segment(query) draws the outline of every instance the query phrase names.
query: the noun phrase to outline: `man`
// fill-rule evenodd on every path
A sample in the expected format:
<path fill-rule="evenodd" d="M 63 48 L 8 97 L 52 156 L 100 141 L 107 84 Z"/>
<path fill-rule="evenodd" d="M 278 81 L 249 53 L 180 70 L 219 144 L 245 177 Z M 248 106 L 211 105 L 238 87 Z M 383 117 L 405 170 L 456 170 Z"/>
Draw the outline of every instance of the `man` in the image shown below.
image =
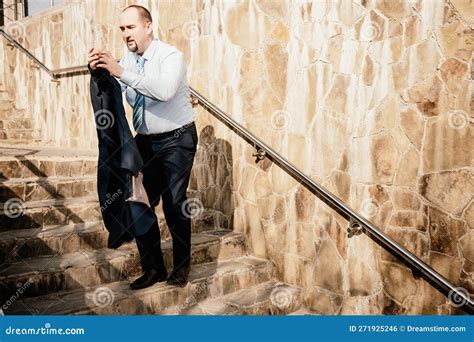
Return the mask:
<path fill-rule="evenodd" d="M 165 280 L 170 284 L 182 286 L 186 284 L 190 268 L 191 222 L 188 213 L 186 193 L 189 181 L 198 139 L 194 121 L 194 115 L 189 99 L 189 92 L 186 67 L 182 53 L 174 47 L 154 39 L 151 13 L 143 6 L 133 5 L 123 9 L 120 18 L 120 30 L 129 51 L 118 64 L 110 53 L 93 48 L 89 50 L 88 62 L 91 69 L 103 68 L 120 81 L 122 90 L 126 91 L 127 102 L 133 107 L 133 125 L 137 133 L 135 139 L 145 164 L 142 170 L 144 178 L 143 182 L 153 210 L 162 198 L 165 217 L 172 236 L 173 254 L 173 272 L 168 276 L 164 265 L 160 242 L 160 232 L 157 222 L 146 234 L 135 237 L 140 255 L 143 275 L 130 285 L 132 289 L 144 288 Z"/>

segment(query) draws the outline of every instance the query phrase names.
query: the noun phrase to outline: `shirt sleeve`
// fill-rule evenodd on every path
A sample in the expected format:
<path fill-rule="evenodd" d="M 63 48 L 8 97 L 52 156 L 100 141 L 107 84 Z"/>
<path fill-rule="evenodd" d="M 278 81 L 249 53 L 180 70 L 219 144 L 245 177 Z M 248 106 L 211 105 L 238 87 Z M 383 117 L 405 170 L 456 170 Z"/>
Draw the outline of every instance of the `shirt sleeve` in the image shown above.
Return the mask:
<path fill-rule="evenodd" d="M 159 101 L 169 101 L 176 93 L 180 84 L 184 65 L 184 55 L 178 50 L 172 52 L 162 59 L 159 65 L 153 65 L 153 70 L 147 69 L 147 75 L 141 75 L 129 70 L 124 70 L 120 79 L 124 84 L 131 87 L 143 95 Z"/>
<path fill-rule="evenodd" d="M 115 79 L 117 80 L 121 87 L 121 92 L 124 93 L 122 92 L 126 91 L 127 86 L 123 81 L 122 83 L 121 79 L 114 76 Z M 124 62 L 124 58 L 126 57 L 123 57 L 119 62 L 119 64 L 124 70 L 125 72 Z"/>

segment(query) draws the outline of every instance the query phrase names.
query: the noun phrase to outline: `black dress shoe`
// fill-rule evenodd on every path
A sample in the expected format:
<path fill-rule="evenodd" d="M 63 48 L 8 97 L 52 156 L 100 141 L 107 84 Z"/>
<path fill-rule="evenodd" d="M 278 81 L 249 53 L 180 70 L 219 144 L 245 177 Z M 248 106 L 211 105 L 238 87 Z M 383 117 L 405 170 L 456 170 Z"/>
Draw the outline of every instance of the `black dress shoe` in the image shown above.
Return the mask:
<path fill-rule="evenodd" d="M 182 267 L 176 270 L 173 270 L 169 277 L 168 276 L 167 283 L 169 285 L 176 285 L 182 287 L 183 287 L 188 283 L 187 279 L 190 271 L 190 267 Z"/>
<path fill-rule="evenodd" d="M 167 274 L 166 270 L 162 271 L 154 270 L 156 269 L 150 269 L 152 270 L 145 271 L 145 272 L 141 277 L 137 278 L 134 282 L 129 285 L 133 289 L 140 289 L 148 287 L 158 282 L 162 282 L 166 280 L 167 278 Z"/>

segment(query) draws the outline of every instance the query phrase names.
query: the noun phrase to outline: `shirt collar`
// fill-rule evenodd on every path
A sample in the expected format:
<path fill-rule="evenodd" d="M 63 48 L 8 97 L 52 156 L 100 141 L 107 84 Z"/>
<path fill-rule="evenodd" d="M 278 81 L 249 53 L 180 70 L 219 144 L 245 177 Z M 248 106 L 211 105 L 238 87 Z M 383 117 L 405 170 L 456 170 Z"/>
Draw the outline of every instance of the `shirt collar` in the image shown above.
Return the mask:
<path fill-rule="evenodd" d="M 150 44 L 145 51 L 142 56 L 144 59 L 148 61 L 152 59 L 158 46 L 158 39 L 154 39 Z M 136 57 L 137 61 L 139 57 L 139 55 L 135 53 Z"/>

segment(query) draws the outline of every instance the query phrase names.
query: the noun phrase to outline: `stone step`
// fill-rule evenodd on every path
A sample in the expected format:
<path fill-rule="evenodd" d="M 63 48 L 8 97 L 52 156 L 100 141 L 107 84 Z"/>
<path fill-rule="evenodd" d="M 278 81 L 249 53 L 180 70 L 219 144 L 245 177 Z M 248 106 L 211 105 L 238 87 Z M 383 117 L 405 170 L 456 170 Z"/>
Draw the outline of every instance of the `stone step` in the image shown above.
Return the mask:
<path fill-rule="evenodd" d="M 66 225 L 44 229 L 30 229 L 4 232 L 0 234 L 0 263 L 19 261 L 28 258 L 59 255 L 81 251 L 98 249 L 107 247 L 108 233 L 104 227 L 102 221 L 97 222 Z M 193 241 L 200 236 L 221 236 L 225 235 L 225 238 L 234 235 L 228 235 L 229 230 L 213 227 L 207 231 L 202 228 L 202 232 L 192 233 Z M 167 240 L 163 236 L 162 240 Z"/>
<path fill-rule="evenodd" d="M 7 140 L 11 139 L 16 140 L 23 140 L 27 141 L 32 140 L 39 140 L 40 138 L 39 131 L 34 129 L 0 129 L 0 139 Z"/>
<path fill-rule="evenodd" d="M 11 102 L 8 98 L 6 99 L 4 98 L 0 100 L 0 111 L 8 111 L 13 110 L 14 106 L 12 100 Z"/>
<path fill-rule="evenodd" d="M 0 147 L 0 180 L 27 179 L 33 178 L 62 177 L 72 177 L 97 176 L 97 171 L 98 157 L 95 151 L 38 147 L 8 145 L 2 144 Z"/>
<path fill-rule="evenodd" d="M 24 202 L 19 199 L 11 199 L 5 202 L 0 202 L 0 240 L 4 232 L 35 229 L 43 230 L 52 227 L 67 225 L 101 221 L 102 219 L 97 195 L 92 194 L 86 196 L 74 198 L 53 198 L 45 200 L 32 201 Z M 203 208 L 191 218 L 192 228 L 192 232 L 195 233 L 211 230 L 216 227 L 219 229 L 230 229 L 230 224 L 228 218 L 222 212 Z M 168 229 L 164 215 L 160 208 L 156 208 L 156 212 L 163 239 L 171 236 Z"/>
<path fill-rule="evenodd" d="M 286 315 L 295 310 L 299 310 L 303 306 L 302 289 L 297 287 L 282 283 L 275 280 L 270 281 L 248 288 L 239 290 L 230 294 L 217 298 L 209 298 L 199 302 L 193 301 L 189 301 L 183 305 L 167 308 L 160 313 L 167 315 Z"/>
<path fill-rule="evenodd" d="M 43 228 L 60 225 L 66 225 L 75 223 L 79 223 L 99 221 L 102 219 L 97 196 L 83 196 L 85 197 L 66 199 L 54 199 L 38 201 L 23 202 L 20 200 L 10 200 L 4 203 L 0 203 L 0 232 L 22 229 Z"/>
<path fill-rule="evenodd" d="M 49 315 L 82 314 L 158 314 L 167 308 L 186 304 L 191 299 L 199 301 L 209 298 L 221 297 L 236 291 L 254 286 L 272 280 L 274 273 L 274 266 L 270 261 L 248 256 L 244 256 L 227 260 L 193 265 L 188 278 L 190 282 L 186 287 L 170 286 L 165 283 L 158 283 L 148 288 L 139 290 L 130 290 L 128 279 L 106 284 L 102 283 L 95 286 L 87 286 L 86 280 L 98 275 L 91 271 L 87 272 L 87 279 L 78 275 L 78 278 L 73 278 L 73 273 L 63 279 L 62 284 L 74 285 L 75 291 L 70 291 L 66 285 L 62 291 L 55 287 L 54 278 L 50 280 L 49 291 L 54 293 L 37 297 L 27 298 L 27 290 L 36 288 L 36 284 L 27 281 L 20 284 L 12 284 L 15 291 L 12 296 L 16 297 L 19 288 L 23 289 L 20 297 L 10 305 L 7 298 L 4 308 L 4 314 L 38 314 Z M 79 279 L 84 283 L 79 284 Z"/>
<path fill-rule="evenodd" d="M 43 177 L 39 178 L 19 179 L 0 181 L 0 202 L 5 202 L 13 198 L 19 199 L 24 202 L 44 200 L 55 198 L 75 198 L 97 194 L 97 176 L 64 177 Z"/>
<path fill-rule="evenodd" d="M 8 142 L 9 145 L 16 146 L 14 145 L 23 146 L 34 147 L 38 145 L 38 144 L 42 144 L 46 142 L 44 140 L 39 138 L 34 138 L 36 139 L 12 139 L 4 140 L 0 139 L 0 143 Z"/>
<path fill-rule="evenodd" d="M 13 118 L 9 118 L 0 120 L 0 129 L 8 130 L 9 129 L 33 129 L 34 127 L 34 123 L 33 119 L 29 118 L 20 117 L 17 117 Z"/>

